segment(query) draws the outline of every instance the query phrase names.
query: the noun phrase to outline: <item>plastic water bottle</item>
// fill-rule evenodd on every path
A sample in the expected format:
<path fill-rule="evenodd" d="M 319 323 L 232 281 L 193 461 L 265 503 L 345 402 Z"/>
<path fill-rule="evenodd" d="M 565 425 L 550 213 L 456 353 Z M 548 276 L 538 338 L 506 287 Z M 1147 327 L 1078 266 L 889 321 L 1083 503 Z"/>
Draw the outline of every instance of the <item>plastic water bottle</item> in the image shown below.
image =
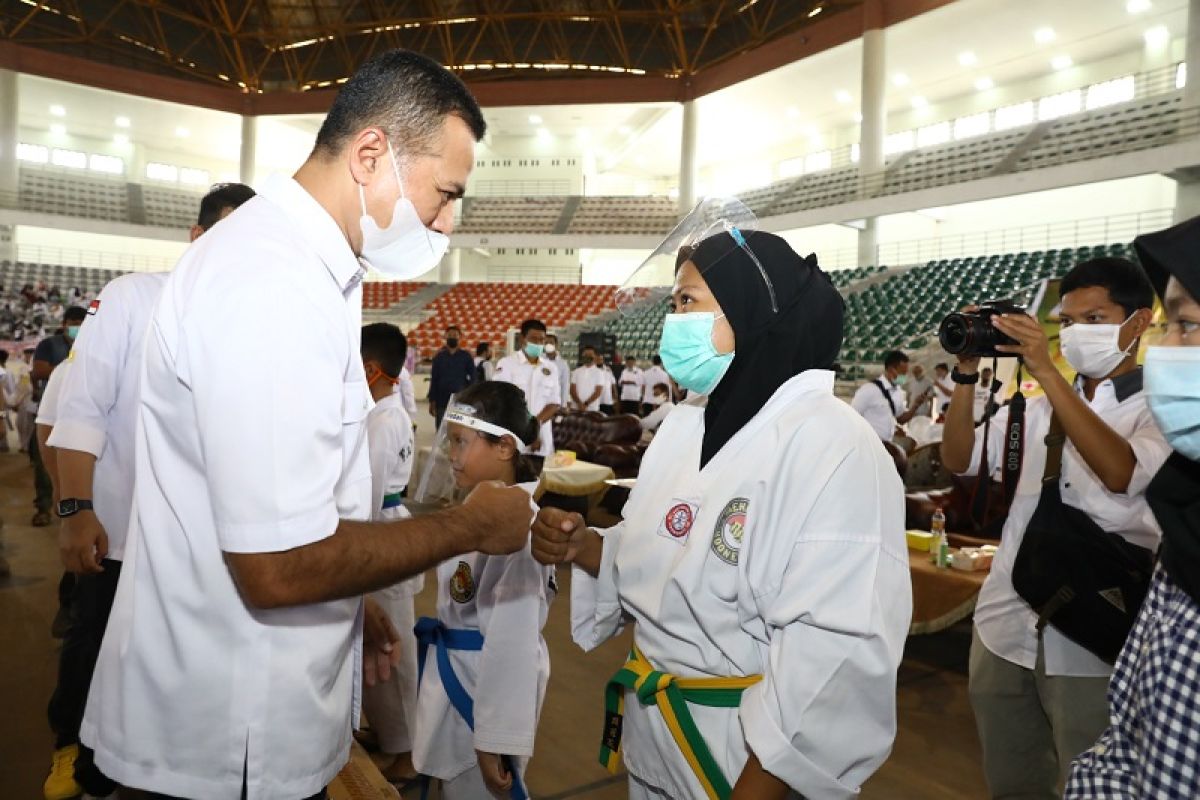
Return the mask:
<path fill-rule="evenodd" d="M 931 531 L 933 538 L 931 543 L 932 559 L 936 566 L 940 568 L 945 567 L 948 562 L 948 542 L 945 529 L 946 519 L 944 512 L 939 505 L 931 517 Z"/>

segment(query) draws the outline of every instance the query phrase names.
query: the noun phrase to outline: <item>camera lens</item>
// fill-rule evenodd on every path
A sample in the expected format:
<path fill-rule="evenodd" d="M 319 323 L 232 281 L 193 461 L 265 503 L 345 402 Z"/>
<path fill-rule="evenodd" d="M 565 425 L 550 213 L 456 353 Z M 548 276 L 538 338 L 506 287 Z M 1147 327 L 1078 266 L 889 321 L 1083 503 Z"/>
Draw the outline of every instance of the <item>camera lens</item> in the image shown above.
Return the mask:
<path fill-rule="evenodd" d="M 952 313 L 943 320 L 938 333 L 941 345 L 945 351 L 953 355 L 960 354 L 967 350 L 971 340 L 971 329 L 970 320 L 960 313 Z"/>

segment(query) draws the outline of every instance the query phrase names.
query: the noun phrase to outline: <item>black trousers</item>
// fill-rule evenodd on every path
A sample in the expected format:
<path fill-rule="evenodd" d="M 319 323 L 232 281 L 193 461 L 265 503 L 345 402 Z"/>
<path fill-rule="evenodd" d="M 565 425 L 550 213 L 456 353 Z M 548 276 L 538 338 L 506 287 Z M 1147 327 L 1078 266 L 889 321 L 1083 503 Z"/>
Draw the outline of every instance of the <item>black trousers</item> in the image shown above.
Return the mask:
<path fill-rule="evenodd" d="M 37 511 L 48 513 L 51 509 L 53 501 L 53 485 L 40 455 L 35 426 L 35 430 L 27 444 L 29 455 L 34 468 L 34 479 L 35 494 L 34 503 Z"/>
<path fill-rule="evenodd" d="M 75 765 L 76 779 L 89 794 L 101 796 L 111 793 L 115 785 L 94 766 L 92 751 L 79 742 L 79 731 L 94 670 L 112 606 L 121 570 L 121 561 L 106 559 L 102 562 L 104 572 L 75 576 L 73 594 L 70 606 L 70 624 L 60 652 L 58 680 L 48 706 L 48 719 L 55 738 L 55 747 L 60 748 L 75 744 L 80 744 L 80 752 Z"/>

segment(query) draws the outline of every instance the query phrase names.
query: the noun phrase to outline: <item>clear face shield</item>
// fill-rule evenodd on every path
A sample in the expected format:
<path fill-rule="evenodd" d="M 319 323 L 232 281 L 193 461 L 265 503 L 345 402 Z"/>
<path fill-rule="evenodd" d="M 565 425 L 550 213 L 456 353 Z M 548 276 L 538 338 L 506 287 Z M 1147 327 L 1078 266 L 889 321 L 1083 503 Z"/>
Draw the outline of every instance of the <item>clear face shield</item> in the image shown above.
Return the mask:
<path fill-rule="evenodd" d="M 739 248 L 745 252 L 756 269 L 746 280 L 762 280 L 767 290 L 773 310 L 778 311 L 773 285 L 766 271 L 745 240 L 748 233 L 758 229 L 757 216 L 744 204 L 735 197 L 715 197 L 704 199 L 683 219 L 632 274 L 616 294 L 616 305 L 625 315 L 638 315 L 669 300 L 676 278 L 677 266 L 688 260 L 687 255 L 703 242 L 713 237 L 724 237 L 718 240 L 726 249 L 711 260 L 708 268 L 720 261 L 723 256 Z"/>
<path fill-rule="evenodd" d="M 478 410 L 473 406 L 458 402 L 452 396 L 435 440 L 410 499 L 409 506 L 414 512 L 435 510 L 457 504 L 465 498 L 477 480 L 472 470 L 472 459 L 495 444 L 486 434 L 508 438 L 521 456 L 528 453 L 528 448 L 515 433 L 478 417 Z"/>

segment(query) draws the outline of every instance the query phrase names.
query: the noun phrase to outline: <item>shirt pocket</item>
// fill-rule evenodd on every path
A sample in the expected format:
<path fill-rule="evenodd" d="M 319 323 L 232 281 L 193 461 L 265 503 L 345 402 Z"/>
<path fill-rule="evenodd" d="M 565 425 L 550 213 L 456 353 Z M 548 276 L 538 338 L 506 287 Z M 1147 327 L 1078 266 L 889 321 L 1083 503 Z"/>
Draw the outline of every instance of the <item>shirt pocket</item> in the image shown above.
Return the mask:
<path fill-rule="evenodd" d="M 359 501 L 356 495 L 352 498 L 346 496 L 346 492 L 360 482 L 365 482 L 367 507 L 370 503 L 370 486 L 371 474 L 366 441 L 365 421 L 372 405 L 366 381 L 348 381 L 343 384 L 342 418 L 342 443 L 343 465 L 338 494 L 339 511 L 344 515 L 353 512 Z"/>

